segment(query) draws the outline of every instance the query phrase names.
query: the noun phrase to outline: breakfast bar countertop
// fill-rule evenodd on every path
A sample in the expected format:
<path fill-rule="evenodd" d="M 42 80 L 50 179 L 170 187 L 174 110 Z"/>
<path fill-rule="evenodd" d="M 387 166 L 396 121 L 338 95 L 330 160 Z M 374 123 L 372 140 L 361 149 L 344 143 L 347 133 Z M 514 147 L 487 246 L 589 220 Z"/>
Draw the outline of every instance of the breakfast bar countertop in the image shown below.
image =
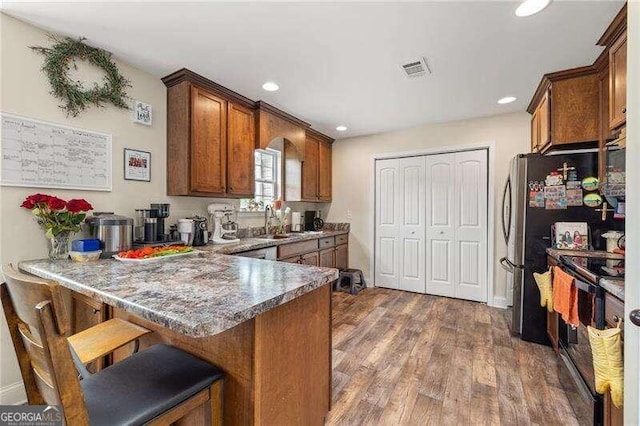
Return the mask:
<path fill-rule="evenodd" d="M 36 260 L 20 262 L 19 269 L 46 279 L 55 280 L 62 286 L 187 336 L 198 338 L 213 336 L 338 279 L 338 270 L 334 269 L 223 255 L 209 252 L 201 252 L 194 255 L 157 261 L 145 264 L 123 263 L 111 259 L 84 263 L 74 263 L 69 260 L 62 261 Z"/>

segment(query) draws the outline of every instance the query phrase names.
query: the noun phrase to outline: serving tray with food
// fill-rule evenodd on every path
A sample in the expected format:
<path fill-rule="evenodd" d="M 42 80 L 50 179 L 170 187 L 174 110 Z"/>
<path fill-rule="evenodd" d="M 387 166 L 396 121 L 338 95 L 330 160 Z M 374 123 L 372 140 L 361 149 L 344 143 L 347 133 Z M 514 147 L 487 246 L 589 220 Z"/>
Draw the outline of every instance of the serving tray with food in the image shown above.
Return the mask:
<path fill-rule="evenodd" d="M 149 246 L 133 250 L 129 250 L 121 252 L 116 255 L 113 255 L 113 258 L 122 262 L 141 263 L 145 263 L 163 260 L 171 258 L 186 256 L 200 253 L 191 246 L 179 245 L 169 245 L 171 246 L 151 247 Z"/>

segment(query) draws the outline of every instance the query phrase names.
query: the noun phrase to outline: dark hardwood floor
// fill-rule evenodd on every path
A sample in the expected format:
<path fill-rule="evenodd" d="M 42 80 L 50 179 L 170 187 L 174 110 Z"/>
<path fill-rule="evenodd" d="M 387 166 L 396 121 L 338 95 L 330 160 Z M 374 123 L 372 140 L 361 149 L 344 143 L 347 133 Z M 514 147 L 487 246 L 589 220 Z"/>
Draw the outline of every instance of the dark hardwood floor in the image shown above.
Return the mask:
<path fill-rule="evenodd" d="M 472 302 L 370 287 L 354 297 L 344 293 L 333 293 L 333 406 L 327 421 L 328 425 L 500 425 L 554 424 L 573 425 L 578 423 L 558 380 L 557 370 L 559 363 L 551 348 L 522 341 L 509 335 L 507 311 Z"/>

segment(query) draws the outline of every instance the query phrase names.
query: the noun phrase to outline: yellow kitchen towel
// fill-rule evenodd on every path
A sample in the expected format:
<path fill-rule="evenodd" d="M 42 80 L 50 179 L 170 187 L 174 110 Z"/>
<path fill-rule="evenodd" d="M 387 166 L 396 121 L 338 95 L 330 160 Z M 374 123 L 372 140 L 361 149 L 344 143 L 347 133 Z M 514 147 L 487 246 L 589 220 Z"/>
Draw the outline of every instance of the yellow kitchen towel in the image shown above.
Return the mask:
<path fill-rule="evenodd" d="M 624 382 L 623 355 L 621 330 L 618 323 L 618 327 L 601 330 L 588 326 L 589 339 L 592 351 L 595 374 L 595 382 L 597 392 L 603 394 L 610 390 L 611 394 L 611 399 L 614 405 L 620 409 L 623 405 L 623 388 Z"/>
<path fill-rule="evenodd" d="M 539 273 L 533 273 L 533 275 L 540 292 L 540 307 L 547 307 L 548 312 L 553 312 L 553 301 L 552 278 L 552 273 L 550 268 L 547 272 L 541 274 Z"/>

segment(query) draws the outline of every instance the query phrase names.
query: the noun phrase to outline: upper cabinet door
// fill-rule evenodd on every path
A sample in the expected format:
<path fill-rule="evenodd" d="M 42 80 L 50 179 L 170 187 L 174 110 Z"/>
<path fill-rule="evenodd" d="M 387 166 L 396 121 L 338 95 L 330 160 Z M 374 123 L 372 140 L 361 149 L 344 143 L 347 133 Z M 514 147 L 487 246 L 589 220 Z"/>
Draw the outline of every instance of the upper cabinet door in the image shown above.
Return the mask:
<path fill-rule="evenodd" d="M 319 145 L 319 171 L 318 196 L 320 201 L 331 201 L 332 197 L 332 147 L 330 143 L 322 142 Z"/>
<path fill-rule="evenodd" d="M 539 150 L 539 113 L 539 109 L 536 109 L 533 114 L 531 118 L 531 152 L 537 153 Z"/>
<path fill-rule="evenodd" d="M 320 142 L 314 138 L 307 135 L 306 139 L 304 159 L 302 166 L 302 197 L 303 201 L 318 201 L 318 177 L 319 155 L 319 148 Z"/>
<path fill-rule="evenodd" d="M 550 101 L 549 92 L 548 90 L 542 99 L 538 108 L 538 147 L 540 151 L 551 141 L 550 120 Z"/>
<path fill-rule="evenodd" d="M 226 158 L 227 104 L 225 100 L 193 86 L 191 96 L 191 151 L 190 155 L 191 161 L 191 191 L 222 194 L 226 192 Z"/>
<path fill-rule="evenodd" d="M 610 88 L 609 117 L 609 126 L 612 130 L 626 123 L 626 80 L 627 54 L 626 31 L 611 47 L 609 53 L 609 80 Z"/>
<path fill-rule="evenodd" d="M 255 145 L 254 111 L 246 108 L 229 102 L 228 109 L 227 159 L 228 163 L 227 178 L 227 192 L 231 195 L 240 195 L 253 196 L 254 192 L 254 160 L 253 160 Z"/>

